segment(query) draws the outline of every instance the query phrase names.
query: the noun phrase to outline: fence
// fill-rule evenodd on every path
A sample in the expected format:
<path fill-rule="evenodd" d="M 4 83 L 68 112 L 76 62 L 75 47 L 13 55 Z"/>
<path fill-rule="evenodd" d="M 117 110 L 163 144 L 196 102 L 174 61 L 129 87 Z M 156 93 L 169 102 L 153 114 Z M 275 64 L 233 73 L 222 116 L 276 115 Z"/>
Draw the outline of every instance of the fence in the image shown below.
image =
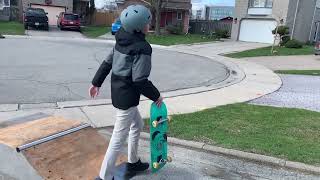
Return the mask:
<path fill-rule="evenodd" d="M 204 20 L 191 20 L 189 24 L 190 28 L 189 32 L 195 34 L 211 34 L 219 30 L 227 30 L 230 36 L 231 33 L 232 27 L 232 21 L 222 21 Z"/>
<path fill-rule="evenodd" d="M 114 21 L 118 16 L 118 13 L 116 12 L 98 12 L 96 11 L 92 17 L 91 21 L 91 25 L 100 26 L 111 26 Z"/>

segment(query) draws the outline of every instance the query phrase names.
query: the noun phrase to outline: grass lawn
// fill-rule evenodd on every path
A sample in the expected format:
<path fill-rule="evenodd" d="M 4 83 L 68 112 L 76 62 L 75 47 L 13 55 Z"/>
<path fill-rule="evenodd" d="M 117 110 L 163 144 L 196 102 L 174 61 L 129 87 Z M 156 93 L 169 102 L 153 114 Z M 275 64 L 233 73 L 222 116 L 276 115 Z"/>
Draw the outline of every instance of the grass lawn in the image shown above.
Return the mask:
<path fill-rule="evenodd" d="M 105 34 L 111 31 L 111 28 L 110 27 L 102 26 L 87 26 L 82 28 L 81 29 L 82 33 L 86 36 L 90 38 L 95 38 Z"/>
<path fill-rule="evenodd" d="M 278 52 L 274 54 L 271 54 L 271 47 L 267 47 L 254 49 L 240 52 L 235 53 L 227 54 L 225 56 L 233 58 L 242 58 L 249 57 L 268 56 L 281 56 L 300 55 L 307 55 L 314 54 L 314 47 L 305 45 L 303 48 L 299 49 L 290 48 L 280 47 L 276 47 L 276 49 L 274 49 Z"/>
<path fill-rule="evenodd" d="M 184 44 L 190 44 L 195 43 L 206 42 L 215 41 L 216 39 L 209 38 L 208 36 L 199 35 L 197 34 L 179 35 L 162 35 L 158 36 L 151 34 L 150 33 L 147 37 L 147 41 L 151 44 L 155 44 L 167 46 L 173 45 Z"/>
<path fill-rule="evenodd" d="M 204 142 L 222 147 L 236 149 L 244 151 L 273 156 L 290 160 L 316 165 L 320 165 L 320 113 L 304 110 L 296 109 L 280 108 L 252 105 L 242 103 L 240 104 L 228 105 L 189 114 L 177 115 L 173 116 L 170 125 L 169 136 L 175 137 L 183 139 Z"/>
<path fill-rule="evenodd" d="M 288 74 L 303 75 L 309 75 L 316 76 L 320 76 L 320 70 L 279 70 L 275 71 L 275 73 L 282 74 Z"/>
<path fill-rule="evenodd" d="M 24 35 L 25 32 L 23 24 L 22 24 L 18 22 L 12 21 L 6 22 L 8 21 L 0 21 L 0 34 L 5 35 Z"/>

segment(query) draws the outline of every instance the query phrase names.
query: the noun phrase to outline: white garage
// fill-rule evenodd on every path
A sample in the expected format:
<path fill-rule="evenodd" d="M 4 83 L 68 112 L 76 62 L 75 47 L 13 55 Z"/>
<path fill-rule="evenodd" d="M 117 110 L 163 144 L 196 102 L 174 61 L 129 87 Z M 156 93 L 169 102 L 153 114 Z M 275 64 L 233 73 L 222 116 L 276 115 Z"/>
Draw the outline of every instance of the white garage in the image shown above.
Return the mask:
<path fill-rule="evenodd" d="M 40 8 L 44 9 L 44 11 L 48 13 L 49 25 L 57 25 L 57 17 L 55 17 L 61 13 L 59 12 L 65 12 L 65 9 L 67 8 L 63 7 L 50 6 L 42 5 L 31 5 L 32 8 Z"/>
<path fill-rule="evenodd" d="M 255 42 L 266 43 L 273 43 L 274 39 L 274 36 L 271 31 L 275 29 L 277 24 L 276 21 L 272 20 L 268 20 L 246 19 L 244 20 L 242 20 L 240 28 L 239 41 Z"/>

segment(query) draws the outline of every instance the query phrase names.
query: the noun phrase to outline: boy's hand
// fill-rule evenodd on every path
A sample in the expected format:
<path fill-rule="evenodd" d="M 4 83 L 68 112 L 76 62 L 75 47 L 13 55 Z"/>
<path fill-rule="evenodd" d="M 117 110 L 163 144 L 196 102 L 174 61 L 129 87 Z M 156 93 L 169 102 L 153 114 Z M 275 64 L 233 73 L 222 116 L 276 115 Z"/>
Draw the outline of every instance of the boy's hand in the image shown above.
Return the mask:
<path fill-rule="evenodd" d="M 89 96 L 92 98 L 94 98 L 98 96 L 99 94 L 99 89 L 101 88 L 97 87 L 96 87 L 92 85 L 89 89 Z"/>
<path fill-rule="evenodd" d="M 161 107 L 162 103 L 163 103 L 163 99 L 161 95 L 156 102 L 155 102 L 157 106 L 157 107 Z"/>

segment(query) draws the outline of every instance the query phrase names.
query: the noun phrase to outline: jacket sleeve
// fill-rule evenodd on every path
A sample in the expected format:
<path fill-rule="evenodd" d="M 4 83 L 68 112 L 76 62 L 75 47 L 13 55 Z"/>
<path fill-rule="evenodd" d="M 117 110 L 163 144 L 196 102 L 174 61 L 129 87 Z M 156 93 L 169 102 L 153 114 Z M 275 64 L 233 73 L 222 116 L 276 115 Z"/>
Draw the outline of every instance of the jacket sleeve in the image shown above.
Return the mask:
<path fill-rule="evenodd" d="M 112 68 L 112 66 L 114 50 L 111 50 L 111 51 L 105 60 L 103 61 L 95 75 L 92 81 L 92 85 L 97 87 L 101 87 L 105 79 L 110 72 Z"/>
<path fill-rule="evenodd" d="M 160 97 L 160 93 L 157 88 L 153 85 L 151 81 L 148 80 L 151 70 L 151 55 L 139 54 L 134 57 L 134 59 L 132 69 L 132 78 L 134 85 L 139 92 L 146 97 L 153 101 L 155 101 Z"/>

